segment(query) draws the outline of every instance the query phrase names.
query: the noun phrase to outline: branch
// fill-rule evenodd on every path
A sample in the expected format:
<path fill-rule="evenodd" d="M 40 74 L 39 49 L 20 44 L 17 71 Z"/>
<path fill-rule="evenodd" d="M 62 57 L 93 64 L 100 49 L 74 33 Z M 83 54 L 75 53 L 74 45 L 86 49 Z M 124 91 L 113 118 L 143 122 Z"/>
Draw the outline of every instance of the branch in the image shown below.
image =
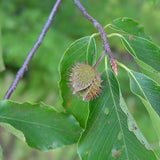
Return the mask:
<path fill-rule="evenodd" d="M 9 99 L 10 96 L 15 89 L 18 83 L 23 76 L 25 71 L 27 71 L 27 69 L 28 65 L 34 54 L 41 44 L 44 38 L 44 37 L 46 34 L 51 25 L 52 21 L 59 6 L 61 2 L 61 0 L 57 0 L 52 9 L 49 15 L 47 20 L 42 29 L 37 40 L 32 48 L 29 52 L 22 66 L 18 71 L 13 82 L 10 87 L 6 93 L 4 97 L 4 101 L 5 99 Z"/>
<path fill-rule="evenodd" d="M 73 0 L 75 4 L 79 9 L 81 11 L 85 18 L 89 20 L 98 31 L 100 33 L 103 45 L 104 52 L 102 52 L 102 54 L 98 61 L 99 62 L 95 64 L 94 68 L 96 68 L 100 61 L 101 61 L 105 54 L 103 53 L 107 52 L 109 56 L 110 62 L 111 67 L 113 71 L 115 74 L 116 75 L 118 74 L 117 70 L 117 66 L 115 60 L 115 59 L 111 51 L 108 43 L 106 38 L 106 34 L 102 26 L 93 18 L 87 13 L 85 9 L 78 0 Z"/>

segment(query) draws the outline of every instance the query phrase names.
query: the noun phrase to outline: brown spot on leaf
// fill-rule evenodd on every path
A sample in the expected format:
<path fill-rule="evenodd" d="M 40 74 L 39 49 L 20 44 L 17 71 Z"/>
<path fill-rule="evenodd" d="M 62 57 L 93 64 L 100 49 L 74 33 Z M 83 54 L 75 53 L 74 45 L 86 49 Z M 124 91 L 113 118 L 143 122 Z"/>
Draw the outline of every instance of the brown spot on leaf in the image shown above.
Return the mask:
<path fill-rule="evenodd" d="M 133 40 L 137 40 L 131 36 L 133 35 L 129 35 L 129 41 Z"/>
<path fill-rule="evenodd" d="M 134 125 L 136 124 L 133 124 L 131 130 L 136 130 L 138 128 Z"/>
<path fill-rule="evenodd" d="M 39 146 L 36 147 L 41 150 L 43 149 Z"/>
<path fill-rule="evenodd" d="M 116 160 L 118 158 L 121 153 L 121 151 L 119 150 L 113 149 L 112 151 L 112 155 Z"/>
<path fill-rule="evenodd" d="M 94 54 L 94 50 L 93 49 L 91 53 Z"/>
<path fill-rule="evenodd" d="M 69 108 L 71 102 L 69 101 L 68 100 L 66 110 Z"/>

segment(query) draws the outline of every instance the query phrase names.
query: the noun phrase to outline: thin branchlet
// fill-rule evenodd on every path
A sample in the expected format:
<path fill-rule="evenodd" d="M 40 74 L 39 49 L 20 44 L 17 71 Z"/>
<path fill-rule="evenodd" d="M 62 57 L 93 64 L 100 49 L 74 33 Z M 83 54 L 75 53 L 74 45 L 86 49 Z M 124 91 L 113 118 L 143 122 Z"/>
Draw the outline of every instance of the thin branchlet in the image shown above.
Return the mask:
<path fill-rule="evenodd" d="M 15 77 L 13 82 L 8 90 L 5 95 L 3 99 L 6 100 L 4 99 L 9 99 L 9 97 L 10 97 L 12 93 L 15 89 L 18 83 L 23 76 L 25 71 L 27 71 L 27 67 L 32 58 L 36 51 L 38 49 L 42 42 L 44 38 L 44 37 L 46 34 L 51 25 L 53 19 L 59 6 L 61 2 L 61 0 L 57 0 L 52 9 L 40 33 L 38 38 L 37 39 L 37 40 L 30 51 L 29 52 L 22 66 L 18 71 Z"/>
<path fill-rule="evenodd" d="M 78 0 L 73 0 L 75 4 L 79 9 L 81 11 L 85 18 L 89 20 L 98 31 L 100 33 L 103 45 L 104 52 L 103 51 L 101 56 L 95 65 L 94 67 L 95 69 L 100 62 L 104 56 L 105 55 L 104 53 L 107 52 L 109 56 L 110 62 L 111 62 L 110 64 L 113 71 L 116 75 L 118 74 L 117 71 L 117 67 L 114 56 L 113 55 L 110 48 L 108 43 L 107 41 L 106 34 L 102 26 L 92 17 L 87 13 L 85 9 Z M 114 67 L 113 65 L 114 63 Z"/>
<path fill-rule="evenodd" d="M 95 69 L 96 69 L 98 65 L 101 61 L 105 55 L 106 51 L 105 53 L 104 49 L 101 55 L 96 63 L 93 67 Z"/>

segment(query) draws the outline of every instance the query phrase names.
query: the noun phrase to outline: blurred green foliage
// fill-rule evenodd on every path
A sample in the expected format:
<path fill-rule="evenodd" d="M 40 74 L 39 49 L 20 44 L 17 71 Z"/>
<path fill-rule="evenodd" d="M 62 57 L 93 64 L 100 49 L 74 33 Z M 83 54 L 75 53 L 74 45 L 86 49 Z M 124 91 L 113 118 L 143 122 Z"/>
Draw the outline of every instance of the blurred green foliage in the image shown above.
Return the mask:
<path fill-rule="evenodd" d="M 54 105 L 59 105 L 60 103 L 57 99 L 59 91 L 58 90 L 58 82 L 59 78 L 58 67 L 59 62 L 63 53 L 70 43 L 76 39 L 97 32 L 92 25 L 92 24 L 85 19 L 80 12 L 74 5 L 72 1 L 63 1 L 57 13 L 52 25 L 43 42 L 33 58 L 24 77 L 20 82 L 12 96 L 11 99 L 20 102 L 28 101 L 35 102 L 43 101 L 48 104 Z M 55 1 L 56 0 L 37 1 L 39 0 L 0 0 L 0 25 L 2 33 L 1 42 L 3 57 L 6 68 L 5 72 L 0 72 L 0 99 L 2 99 L 13 79 L 18 69 L 22 64 L 28 52 L 31 48 L 36 40 L 42 28 Z M 160 2 L 155 0 L 143 0 L 139 1 L 131 0 L 106 0 L 87 0 L 83 1 L 81 0 L 82 4 L 86 7 L 86 10 L 104 26 L 119 17 L 129 17 L 135 19 L 144 25 L 146 33 L 158 44 L 160 41 Z M 47 159 L 67 159 L 67 155 L 63 157 L 65 151 L 68 156 L 68 159 L 77 159 L 75 147 L 60 149 L 46 153 L 41 153 L 30 149 L 23 143 L 16 139 L 11 154 L 13 158 L 19 160 L 28 159 L 35 159 L 40 160 Z M 129 82 L 125 72 L 119 68 L 119 78 L 123 94 L 131 110 L 139 119 L 139 123 L 141 123 L 141 117 L 145 117 L 146 115 L 145 111 L 134 112 L 135 110 L 141 103 L 130 93 L 129 88 L 125 87 Z M 118 38 L 111 38 L 109 41 L 113 52 L 117 59 L 131 68 L 136 68 L 138 69 L 136 64 L 133 60 L 127 53 Z M 100 39 L 96 38 L 98 45 L 98 54 L 100 55 L 102 49 Z M 10 142 L 10 135 L 7 135 L 4 139 L 4 146 Z M 106 29 L 106 33 L 110 33 L 110 29 Z M 4 129 L 2 133 L 6 133 Z M 2 136 L 0 135 L 0 141 Z M 145 122 L 147 123 L 147 118 Z"/>

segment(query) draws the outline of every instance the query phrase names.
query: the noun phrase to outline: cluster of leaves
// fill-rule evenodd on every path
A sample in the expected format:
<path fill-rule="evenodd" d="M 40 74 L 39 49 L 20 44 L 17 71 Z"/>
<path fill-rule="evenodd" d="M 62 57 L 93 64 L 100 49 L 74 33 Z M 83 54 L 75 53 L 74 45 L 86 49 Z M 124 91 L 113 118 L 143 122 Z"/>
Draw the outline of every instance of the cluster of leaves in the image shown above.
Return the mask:
<path fill-rule="evenodd" d="M 143 26 L 129 18 L 120 18 L 115 20 L 109 25 L 112 30 L 117 32 L 111 35 L 118 35 L 127 50 L 132 56 L 141 70 L 141 73 L 133 71 L 122 64 L 118 62 L 119 65 L 125 69 L 130 80 L 130 91 L 142 101 L 147 112 L 151 123 L 150 127 L 153 137 L 149 136 L 138 123 L 126 105 L 122 95 L 120 85 L 117 78 L 108 67 L 106 57 L 106 63 L 101 69 L 103 72 L 102 77 L 103 81 L 102 86 L 104 86 L 101 95 L 93 101 L 87 102 L 82 101 L 72 94 L 67 84 L 67 78 L 68 68 L 78 62 L 84 62 L 92 66 L 95 64 L 97 51 L 94 37 L 90 36 L 84 37 L 74 42 L 70 46 L 65 52 L 61 60 L 59 68 L 60 74 L 60 79 L 59 86 L 61 91 L 60 96 L 62 100 L 63 112 L 61 108 L 57 108 L 43 104 L 19 103 L 7 100 L 0 102 L 0 119 L 1 125 L 5 127 L 5 122 L 15 128 L 10 128 L 11 132 L 22 139 L 25 139 L 28 145 L 39 150 L 47 151 L 47 150 L 77 143 L 78 148 L 78 152 L 81 158 L 85 160 L 110 159 L 145 159 L 152 160 L 160 158 L 160 148 L 159 144 L 160 136 L 160 131 L 159 127 L 160 117 L 159 103 L 160 95 L 160 75 L 159 71 L 160 59 L 160 48 L 152 42 L 148 36 L 144 33 Z M 4 68 L 2 64 L 0 68 Z"/>

